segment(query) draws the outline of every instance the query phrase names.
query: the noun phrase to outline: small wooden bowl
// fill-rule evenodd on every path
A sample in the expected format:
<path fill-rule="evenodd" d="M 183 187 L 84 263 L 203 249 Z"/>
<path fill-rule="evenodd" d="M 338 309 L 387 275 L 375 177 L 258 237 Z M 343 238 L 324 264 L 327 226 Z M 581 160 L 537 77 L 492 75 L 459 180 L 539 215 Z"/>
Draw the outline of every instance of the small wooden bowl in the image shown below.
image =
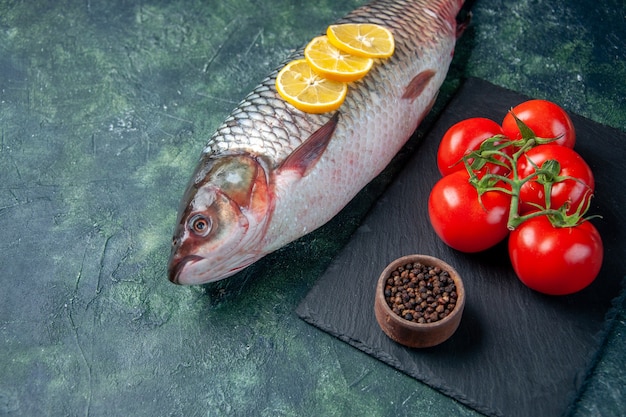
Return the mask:
<path fill-rule="evenodd" d="M 402 257 L 395 260 L 386 267 L 381 274 L 377 285 L 375 297 L 375 316 L 382 330 L 393 340 L 403 345 L 414 348 L 422 348 L 436 346 L 451 337 L 458 327 L 463 313 L 465 302 L 465 292 L 461 278 L 455 269 L 440 259 L 431 256 L 415 254 Z M 436 266 L 443 270 L 447 271 L 454 282 L 456 287 L 457 299 L 456 305 L 449 315 L 435 322 L 419 324 L 405 319 L 394 313 L 385 300 L 384 292 L 385 284 L 392 272 L 400 266 L 417 262 L 430 266 Z"/>

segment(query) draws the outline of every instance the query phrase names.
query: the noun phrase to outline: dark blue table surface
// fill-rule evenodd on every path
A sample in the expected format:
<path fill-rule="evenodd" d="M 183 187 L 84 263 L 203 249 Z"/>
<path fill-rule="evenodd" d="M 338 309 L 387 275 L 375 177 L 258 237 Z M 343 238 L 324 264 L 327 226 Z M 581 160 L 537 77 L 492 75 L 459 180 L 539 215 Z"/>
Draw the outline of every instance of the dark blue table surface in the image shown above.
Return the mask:
<path fill-rule="evenodd" d="M 367 416 L 475 416 L 476 412 L 301 321 L 293 311 L 347 241 L 392 175 L 383 175 L 328 226 L 282 249 L 231 280 L 203 287 L 177 287 L 166 281 L 165 269 L 178 201 L 205 141 L 238 101 L 289 53 L 363 1 L 234 0 L 230 1 L 68 1 L 0 2 L 0 283 L 0 415 L 184 416 L 217 415 L 298 416 L 352 415 Z M 464 77 L 473 76 L 531 96 L 553 100 L 570 111 L 626 132 L 626 5 L 620 0 L 591 3 L 581 0 L 529 1 L 477 0 L 471 25 L 457 45 L 457 54 L 435 111 L 439 113 Z M 626 409 L 625 306 L 621 306 L 605 347 L 577 405 L 575 416 L 618 416 Z"/>

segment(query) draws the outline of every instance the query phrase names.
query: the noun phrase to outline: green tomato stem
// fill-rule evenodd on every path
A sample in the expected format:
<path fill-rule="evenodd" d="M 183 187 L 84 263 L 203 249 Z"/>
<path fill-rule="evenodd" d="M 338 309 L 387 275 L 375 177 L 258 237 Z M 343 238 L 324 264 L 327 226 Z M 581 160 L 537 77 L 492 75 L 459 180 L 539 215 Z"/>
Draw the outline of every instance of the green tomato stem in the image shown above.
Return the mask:
<path fill-rule="evenodd" d="M 570 215 L 566 214 L 566 207 L 551 209 L 551 190 L 553 184 L 564 180 L 573 178 L 554 174 L 554 170 L 561 170 L 554 167 L 557 161 L 545 161 L 541 168 L 533 164 L 536 171 L 520 180 L 517 166 L 519 158 L 523 156 L 527 151 L 536 145 L 546 143 L 545 139 L 526 135 L 523 139 L 515 141 L 503 140 L 502 136 L 495 136 L 484 141 L 489 143 L 490 147 L 486 146 L 463 157 L 463 162 L 469 175 L 470 181 L 477 190 L 480 199 L 483 194 L 488 191 L 497 191 L 506 193 L 511 195 L 511 199 L 507 224 L 508 230 L 514 230 L 525 221 L 534 217 L 546 215 L 555 227 L 566 227 L 575 225 L 585 220 L 583 216 L 588 206 L 583 210 L 579 207 L 576 213 Z M 521 216 L 519 212 L 521 187 L 526 183 L 543 176 L 549 179 L 542 180 L 545 193 L 545 207 Z M 488 173 L 479 179 L 471 165 L 485 166 L 486 161 L 510 168 L 511 173 L 510 177 Z M 518 149 L 510 155 L 501 150 L 509 146 L 513 146 Z M 510 186 L 510 190 L 497 184 L 502 182 Z M 473 159 L 472 165 L 469 163 L 468 159 Z M 492 146 L 497 141 L 502 143 Z"/>

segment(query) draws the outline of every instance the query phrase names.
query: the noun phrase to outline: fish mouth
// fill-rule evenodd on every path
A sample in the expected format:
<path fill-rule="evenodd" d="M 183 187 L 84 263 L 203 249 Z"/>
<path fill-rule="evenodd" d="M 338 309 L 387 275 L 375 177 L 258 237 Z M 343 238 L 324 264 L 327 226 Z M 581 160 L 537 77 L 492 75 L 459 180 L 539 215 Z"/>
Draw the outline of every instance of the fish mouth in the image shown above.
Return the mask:
<path fill-rule="evenodd" d="M 188 255 L 178 260 L 172 259 L 169 266 L 168 273 L 168 277 L 171 282 L 178 285 L 187 285 L 202 284 L 217 281 L 228 277 L 240 271 L 250 265 L 253 262 L 248 262 L 242 265 L 237 266 L 230 269 L 225 272 L 213 271 L 212 275 L 207 274 L 205 270 L 194 270 L 195 264 L 202 262 L 208 262 L 207 258 L 197 255 Z"/>
<path fill-rule="evenodd" d="M 186 265 L 201 261 L 205 259 L 201 256 L 195 255 L 189 255 L 184 257 L 177 261 L 173 260 L 170 261 L 170 265 L 168 269 L 168 277 L 171 282 L 175 284 L 181 284 L 179 279 L 181 273 Z"/>

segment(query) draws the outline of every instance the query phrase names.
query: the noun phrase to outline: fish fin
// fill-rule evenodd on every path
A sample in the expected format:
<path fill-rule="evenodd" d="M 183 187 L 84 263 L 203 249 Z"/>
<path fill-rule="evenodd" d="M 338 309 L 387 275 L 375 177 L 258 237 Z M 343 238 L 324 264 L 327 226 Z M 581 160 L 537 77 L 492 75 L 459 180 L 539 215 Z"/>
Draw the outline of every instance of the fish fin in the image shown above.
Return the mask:
<path fill-rule="evenodd" d="M 471 22 L 472 14 L 471 10 L 477 0 L 465 0 L 455 19 L 456 23 L 456 36 L 458 40 L 467 28 Z"/>
<path fill-rule="evenodd" d="M 302 176 L 306 176 L 309 171 L 321 157 L 334 133 L 339 119 L 339 112 L 336 112 L 331 119 L 317 130 L 285 159 L 280 166 L 278 170 L 291 170 L 296 172 Z"/>
<path fill-rule="evenodd" d="M 402 98 L 414 101 L 423 91 L 432 77 L 435 75 L 435 71 L 429 69 L 421 72 L 414 77 L 405 88 Z"/>
<path fill-rule="evenodd" d="M 457 22 L 456 29 L 456 38 L 459 39 L 463 34 L 471 22 L 472 15 L 471 11 L 468 11 L 464 16 L 458 15 L 460 16 L 457 16 L 456 24 Z"/>

